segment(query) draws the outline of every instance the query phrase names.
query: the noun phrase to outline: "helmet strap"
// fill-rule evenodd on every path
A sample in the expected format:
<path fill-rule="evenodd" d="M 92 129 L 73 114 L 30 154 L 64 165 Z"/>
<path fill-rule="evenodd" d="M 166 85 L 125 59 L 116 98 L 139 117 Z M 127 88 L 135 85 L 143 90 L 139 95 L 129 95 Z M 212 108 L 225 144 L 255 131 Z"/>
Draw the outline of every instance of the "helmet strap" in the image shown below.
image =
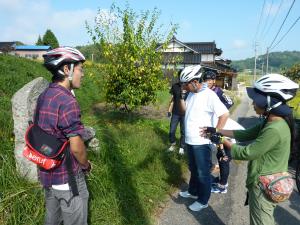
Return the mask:
<path fill-rule="evenodd" d="M 73 62 L 70 66 L 70 70 L 68 75 L 68 79 L 70 84 L 70 88 L 73 89 L 73 83 L 72 85 L 73 76 L 74 66 Z"/>
<path fill-rule="evenodd" d="M 282 103 L 282 101 L 281 101 L 277 103 L 272 106 L 271 105 L 271 98 L 268 94 L 267 99 L 267 106 L 266 111 L 269 112 L 273 109 L 281 105 Z"/>
<path fill-rule="evenodd" d="M 73 77 L 74 66 L 73 62 L 70 66 L 70 69 L 68 77 L 69 81 L 72 81 Z"/>
<path fill-rule="evenodd" d="M 195 92 L 198 92 L 198 88 L 194 82 L 191 82 L 191 83 L 193 87 Z"/>

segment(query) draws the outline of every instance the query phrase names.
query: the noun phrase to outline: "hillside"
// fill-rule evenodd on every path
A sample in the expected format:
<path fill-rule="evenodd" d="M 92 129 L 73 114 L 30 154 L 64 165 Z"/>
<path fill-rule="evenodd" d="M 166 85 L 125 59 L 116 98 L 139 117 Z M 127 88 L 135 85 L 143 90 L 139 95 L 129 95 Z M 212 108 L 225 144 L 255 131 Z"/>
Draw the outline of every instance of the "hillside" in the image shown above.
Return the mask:
<path fill-rule="evenodd" d="M 284 68 L 288 68 L 297 63 L 300 63 L 300 51 L 286 51 L 282 52 L 273 52 L 269 54 L 269 71 L 276 72 L 280 72 L 280 70 Z M 242 60 L 240 60 L 232 61 L 231 65 L 236 69 L 239 71 L 250 70 L 248 69 L 253 70 L 254 66 L 254 57 L 250 58 L 249 58 Z M 266 55 L 259 55 L 257 61 L 257 69 L 261 71 L 263 65 L 265 71 L 266 63 Z"/>

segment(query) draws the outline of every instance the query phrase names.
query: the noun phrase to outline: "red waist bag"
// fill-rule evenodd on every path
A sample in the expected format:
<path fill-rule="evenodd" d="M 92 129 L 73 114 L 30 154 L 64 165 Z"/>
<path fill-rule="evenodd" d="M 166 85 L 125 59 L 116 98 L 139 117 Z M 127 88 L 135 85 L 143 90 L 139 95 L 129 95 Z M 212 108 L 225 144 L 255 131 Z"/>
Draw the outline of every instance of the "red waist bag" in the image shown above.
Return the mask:
<path fill-rule="evenodd" d="M 23 155 L 29 160 L 33 162 L 42 168 L 46 170 L 50 170 L 55 168 L 59 166 L 62 162 L 64 158 L 65 154 L 65 150 L 69 143 L 69 141 L 64 142 L 58 139 L 54 136 L 47 133 L 37 125 L 31 123 L 29 127 L 28 127 L 26 131 L 25 138 L 26 145 L 23 151 Z"/>

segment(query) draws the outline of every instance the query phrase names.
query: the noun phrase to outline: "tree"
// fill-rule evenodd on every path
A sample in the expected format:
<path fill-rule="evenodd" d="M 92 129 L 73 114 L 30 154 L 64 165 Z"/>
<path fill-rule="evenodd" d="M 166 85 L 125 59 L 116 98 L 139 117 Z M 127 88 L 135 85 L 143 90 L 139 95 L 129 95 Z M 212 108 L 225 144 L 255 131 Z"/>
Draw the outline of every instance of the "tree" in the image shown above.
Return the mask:
<path fill-rule="evenodd" d="M 44 45 L 40 35 L 39 35 L 38 39 L 36 43 L 36 45 L 40 46 L 43 45 Z"/>
<path fill-rule="evenodd" d="M 299 83 L 300 79 L 300 63 L 296 63 L 298 64 L 295 64 L 290 68 L 284 71 L 283 74 L 291 79 L 295 81 L 298 81 Z"/>
<path fill-rule="evenodd" d="M 98 44 L 89 44 L 91 45 L 80 46 L 76 46 L 76 50 L 77 49 L 84 55 L 87 60 L 91 60 L 93 62 L 99 63 L 103 62 L 103 59 L 101 57 L 101 46 Z"/>
<path fill-rule="evenodd" d="M 24 43 L 19 41 L 16 41 L 16 46 L 24 45 Z"/>
<path fill-rule="evenodd" d="M 163 35 L 162 26 L 156 27 L 159 16 L 159 12 L 156 8 L 152 11 L 147 10 L 138 14 L 133 11 L 127 4 L 124 10 L 118 7 L 113 4 L 109 11 L 100 9 L 96 17 L 96 24 L 93 29 L 87 24 L 88 33 L 90 34 L 95 44 L 100 44 L 101 48 L 101 52 L 104 62 L 105 78 L 106 82 L 105 87 L 106 97 L 106 101 L 113 104 L 117 107 L 124 106 L 128 112 L 139 106 L 146 105 L 156 101 L 156 92 L 164 87 L 163 73 L 161 68 L 162 58 L 162 52 L 156 52 L 159 43 L 163 43 L 164 49 L 173 35 L 177 27 L 173 24 Z"/>
<path fill-rule="evenodd" d="M 52 47 L 52 48 L 56 48 L 59 47 L 59 43 L 53 32 L 52 32 L 49 28 L 44 35 L 43 38 L 43 43 L 44 45 L 48 45 Z"/>

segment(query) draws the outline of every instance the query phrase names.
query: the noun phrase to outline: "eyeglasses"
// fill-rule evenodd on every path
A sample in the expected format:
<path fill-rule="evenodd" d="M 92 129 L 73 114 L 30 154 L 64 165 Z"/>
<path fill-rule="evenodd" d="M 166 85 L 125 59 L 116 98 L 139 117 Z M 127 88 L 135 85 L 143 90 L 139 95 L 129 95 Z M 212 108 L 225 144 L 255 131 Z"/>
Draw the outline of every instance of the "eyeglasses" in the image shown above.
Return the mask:
<path fill-rule="evenodd" d="M 181 84 L 182 86 L 186 86 L 191 83 L 191 81 L 189 82 L 182 82 Z"/>
<path fill-rule="evenodd" d="M 81 67 L 77 67 L 77 68 L 82 75 L 84 73 L 84 69 Z"/>

